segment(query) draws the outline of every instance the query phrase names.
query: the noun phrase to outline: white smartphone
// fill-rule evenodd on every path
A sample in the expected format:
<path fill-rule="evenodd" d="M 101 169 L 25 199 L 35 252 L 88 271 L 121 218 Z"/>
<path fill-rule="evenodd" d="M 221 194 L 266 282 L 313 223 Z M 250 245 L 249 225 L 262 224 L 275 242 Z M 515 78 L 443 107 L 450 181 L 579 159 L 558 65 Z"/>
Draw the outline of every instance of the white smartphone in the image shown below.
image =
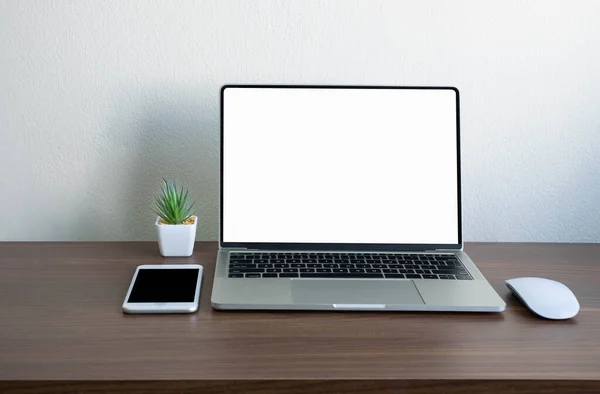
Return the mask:
<path fill-rule="evenodd" d="M 192 313 L 198 310 L 199 301 L 203 271 L 203 266 L 194 264 L 170 265 L 159 264 L 161 265 L 141 265 L 137 267 L 122 306 L 124 313 Z"/>

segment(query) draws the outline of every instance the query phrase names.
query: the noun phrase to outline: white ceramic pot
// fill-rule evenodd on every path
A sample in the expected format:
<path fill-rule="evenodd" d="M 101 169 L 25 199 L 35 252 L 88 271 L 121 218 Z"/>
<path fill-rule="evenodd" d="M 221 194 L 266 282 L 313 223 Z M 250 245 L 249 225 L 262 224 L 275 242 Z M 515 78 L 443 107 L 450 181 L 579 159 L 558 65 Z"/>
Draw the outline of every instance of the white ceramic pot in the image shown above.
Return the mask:
<path fill-rule="evenodd" d="M 192 216 L 194 219 L 194 224 L 183 224 L 179 225 L 159 224 L 160 217 L 157 217 L 155 224 L 157 230 L 159 247 L 161 255 L 166 257 L 175 256 L 183 256 L 187 257 L 192 255 L 194 246 L 198 219 L 196 216 Z"/>

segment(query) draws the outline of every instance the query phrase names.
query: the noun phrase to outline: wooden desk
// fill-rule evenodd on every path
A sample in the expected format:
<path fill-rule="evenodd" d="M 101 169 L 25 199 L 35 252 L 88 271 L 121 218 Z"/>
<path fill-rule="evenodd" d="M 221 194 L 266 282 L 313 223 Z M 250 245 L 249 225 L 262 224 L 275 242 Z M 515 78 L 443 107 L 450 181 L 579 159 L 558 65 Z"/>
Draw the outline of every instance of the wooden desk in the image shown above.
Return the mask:
<path fill-rule="evenodd" d="M 0 243 L 0 392 L 91 391 L 154 391 L 219 393 L 228 392 L 368 392 L 500 392 L 523 393 L 553 391 L 579 393 L 600 392 L 600 244 L 504 244 L 482 243 L 467 245 L 466 250 L 508 304 L 506 312 L 500 314 L 299 312 L 216 312 L 209 307 L 217 243 L 198 243 L 192 258 L 160 258 L 155 242 L 143 243 Z M 136 266 L 142 263 L 201 263 L 205 268 L 200 311 L 190 315 L 124 315 L 120 307 Z M 502 281 L 507 278 L 536 275 L 557 279 L 571 288 L 581 301 L 581 312 L 575 319 L 562 322 L 546 321 L 535 317 L 514 300 Z"/>

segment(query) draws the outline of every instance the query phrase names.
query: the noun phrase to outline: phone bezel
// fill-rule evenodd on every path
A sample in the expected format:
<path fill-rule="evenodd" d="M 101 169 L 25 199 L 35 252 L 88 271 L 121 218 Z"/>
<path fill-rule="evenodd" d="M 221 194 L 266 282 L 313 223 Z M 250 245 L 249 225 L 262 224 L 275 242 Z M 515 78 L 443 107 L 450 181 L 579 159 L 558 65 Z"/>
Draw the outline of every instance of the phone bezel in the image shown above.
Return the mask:
<path fill-rule="evenodd" d="M 159 264 L 155 265 L 141 265 L 137 267 L 130 284 L 122 306 L 124 313 L 192 313 L 197 311 L 199 307 L 199 301 L 201 286 L 203 275 L 203 266 L 196 264 Z M 194 302 L 160 302 L 138 303 L 127 303 L 135 282 L 137 278 L 139 271 L 143 269 L 189 269 L 191 268 L 199 270 L 196 285 L 194 298 Z"/>

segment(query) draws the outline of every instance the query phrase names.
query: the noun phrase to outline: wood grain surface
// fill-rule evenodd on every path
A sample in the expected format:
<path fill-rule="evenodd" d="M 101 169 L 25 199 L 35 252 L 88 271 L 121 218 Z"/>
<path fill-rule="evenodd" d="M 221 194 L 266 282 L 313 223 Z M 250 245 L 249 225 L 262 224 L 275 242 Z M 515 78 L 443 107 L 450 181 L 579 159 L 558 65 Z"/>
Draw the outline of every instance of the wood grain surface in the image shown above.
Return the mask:
<path fill-rule="evenodd" d="M 379 312 L 221 312 L 210 309 L 210 297 L 217 243 L 198 243 L 192 258 L 162 258 L 154 241 L 121 243 L 0 243 L 0 391 L 24 392 L 105 390 L 118 391 L 117 385 L 130 392 L 159 391 L 161 387 L 180 392 L 225 392 L 232 389 L 253 392 L 360 392 L 371 391 L 394 392 L 402 388 L 411 392 L 453 392 L 502 390 L 513 392 L 558 391 L 565 392 L 600 392 L 600 244 L 467 244 L 466 251 L 507 303 L 507 310 L 500 314 Z M 124 315 L 120 307 L 137 264 L 196 263 L 205 267 L 200 310 L 191 315 Z M 579 299 L 582 309 L 576 318 L 566 321 L 549 321 L 536 318 L 511 296 L 503 280 L 523 276 L 541 276 L 561 281 L 571 288 Z"/>

